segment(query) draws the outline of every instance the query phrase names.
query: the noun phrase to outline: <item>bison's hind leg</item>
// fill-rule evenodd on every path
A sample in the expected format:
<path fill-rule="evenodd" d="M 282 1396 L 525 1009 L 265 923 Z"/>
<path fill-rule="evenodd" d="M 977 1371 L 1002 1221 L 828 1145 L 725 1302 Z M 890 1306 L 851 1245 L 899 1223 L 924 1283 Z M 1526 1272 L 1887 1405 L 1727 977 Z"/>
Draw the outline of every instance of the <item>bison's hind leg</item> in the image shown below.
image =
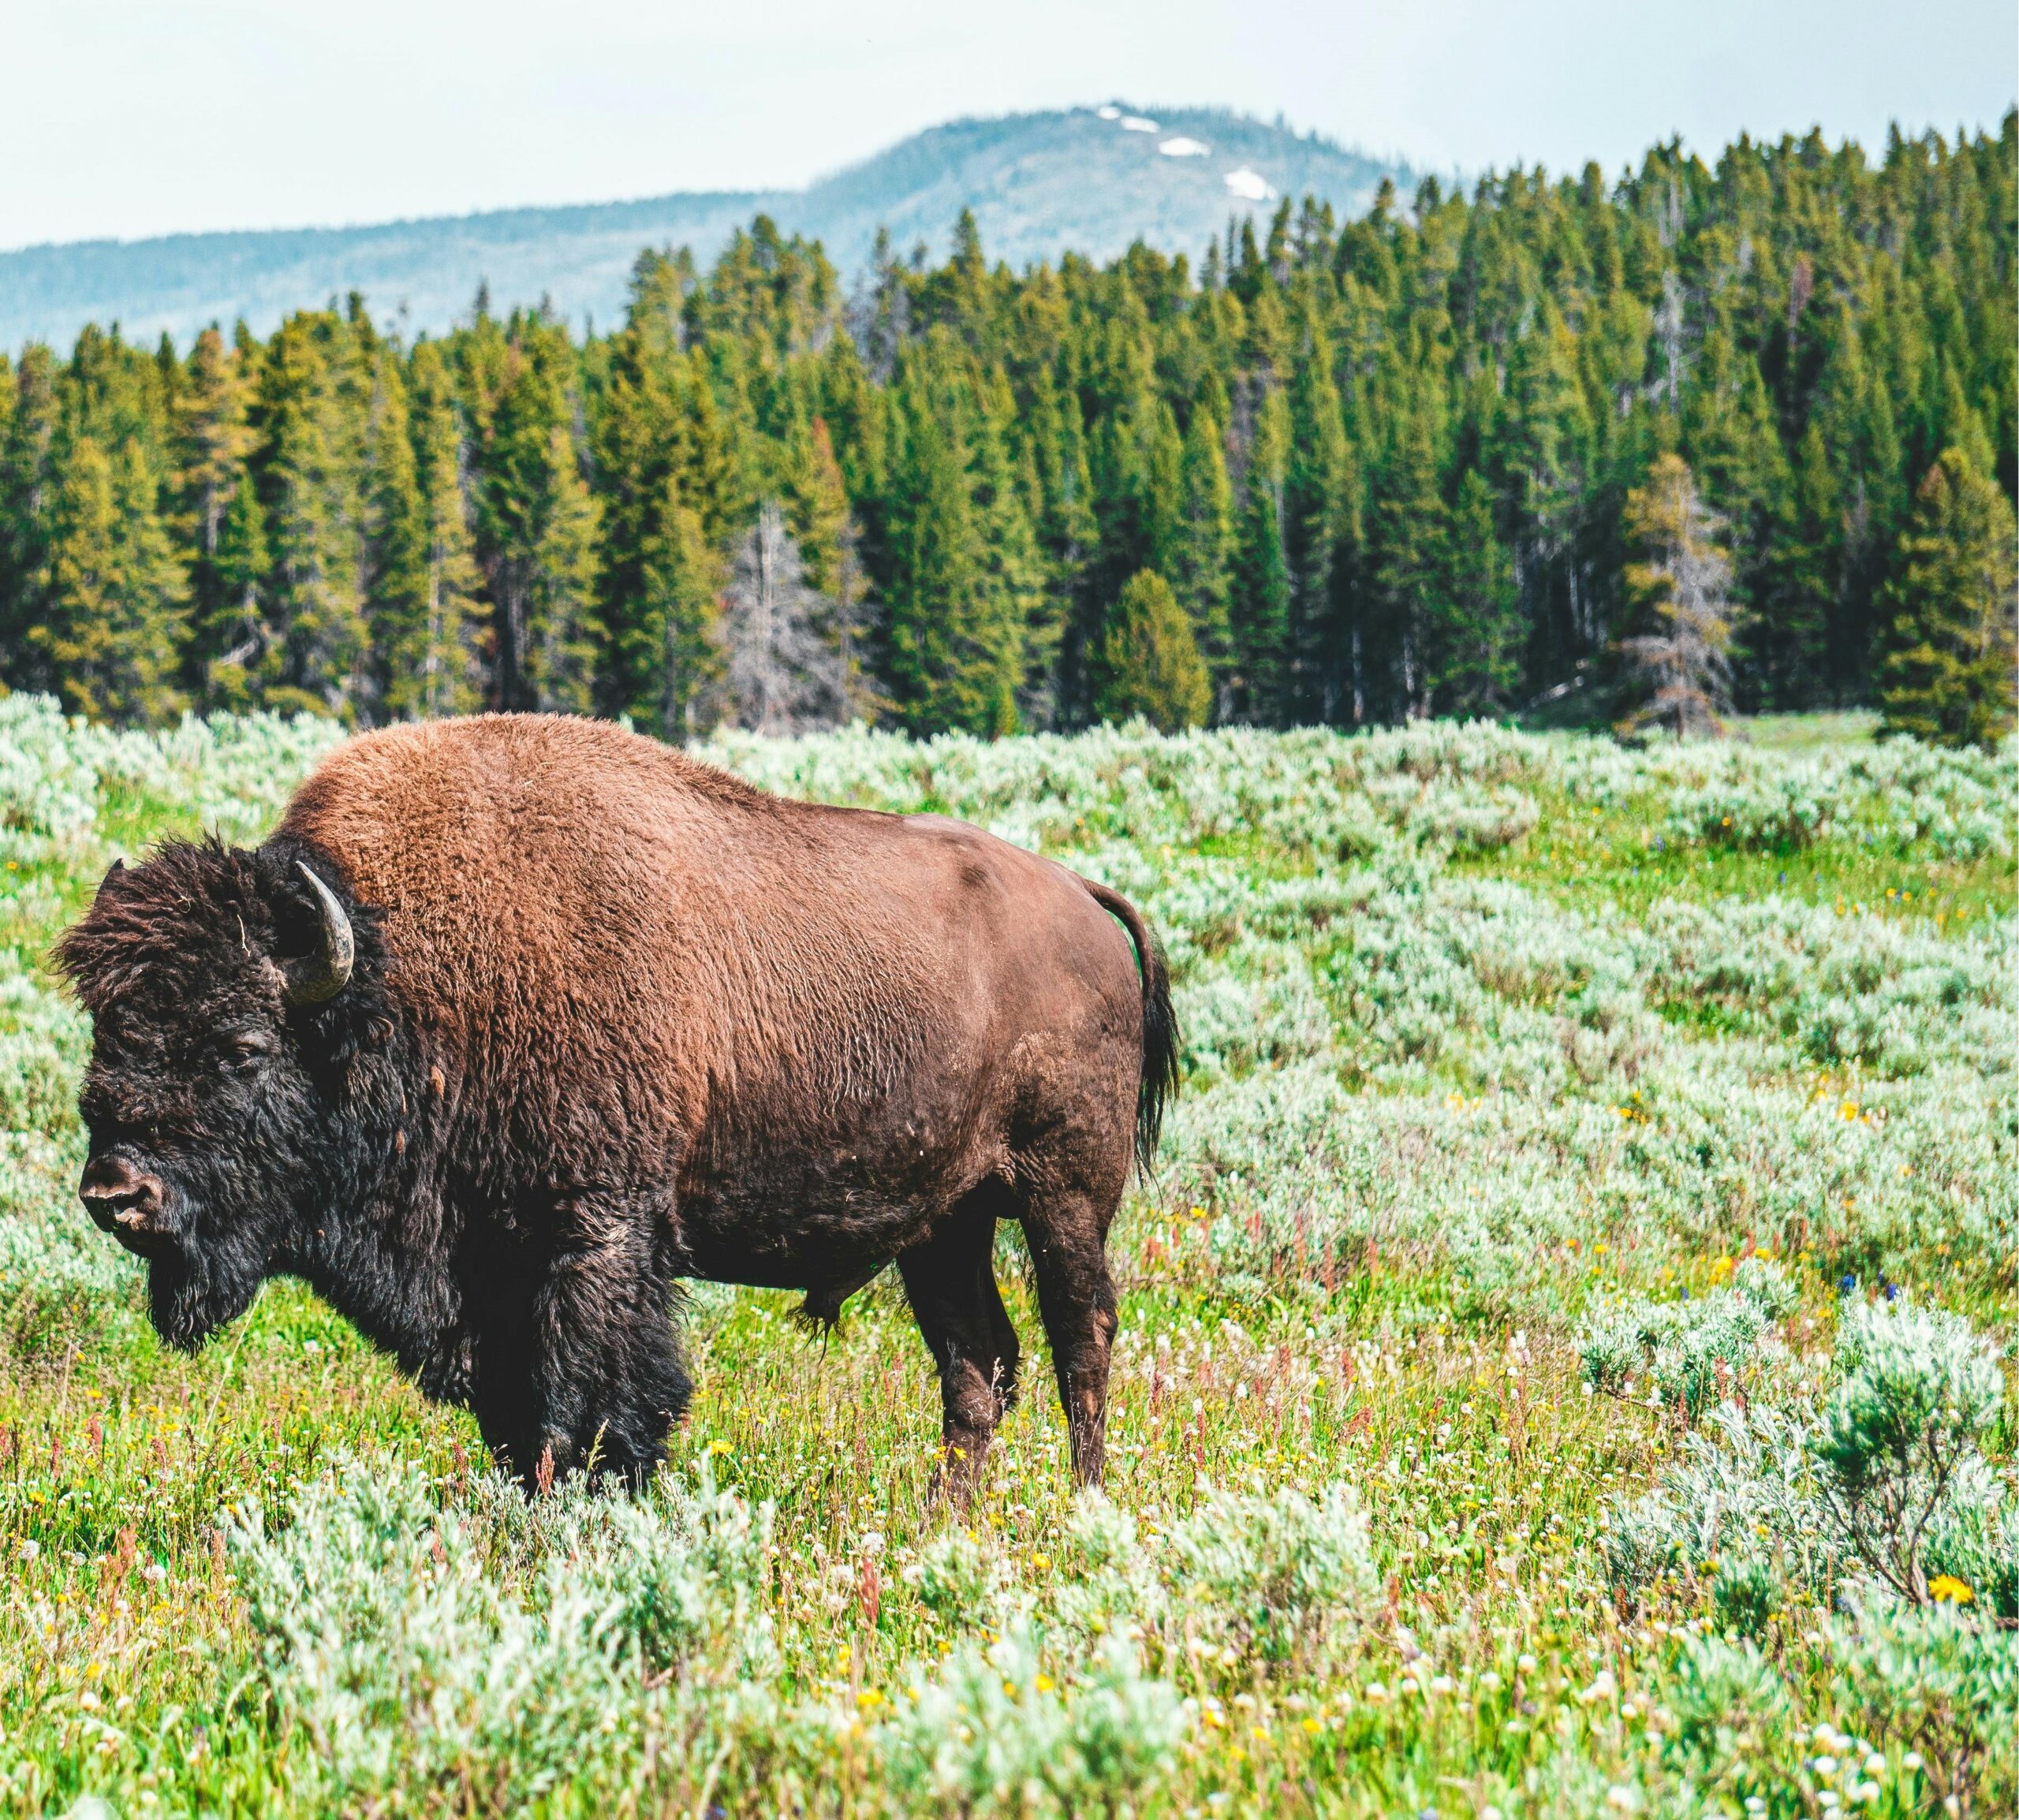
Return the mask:
<path fill-rule="evenodd" d="M 1083 1177 L 1046 1171 L 1038 1173 L 1024 1193 L 1022 1217 L 1042 1319 L 1052 1353 L 1059 1395 L 1068 1424 L 1075 1483 L 1099 1485 L 1103 1475 L 1107 1396 L 1112 1343 L 1118 1326 L 1118 1300 L 1105 1254 L 1105 1240 L 1125 1180 L 1125 1151 L 1121 1165 Z"/>
<path fill-rule="evenodd" d="M 936 1482 L 941 1493 L 964 1505 L 976 1490 L 995 1428 L 1015 1399 L 1019 1345 L 994 1277 L 993 1247 L 998 1216 L 1010 1208 L 1001 1184 L 987 1182 L 965 1197 L 937 1223 L 926 1239 L 900 1254 L 897 1260 L 912 1311 L 939 1369 L 942 1402 L 942 1458 Z"/>

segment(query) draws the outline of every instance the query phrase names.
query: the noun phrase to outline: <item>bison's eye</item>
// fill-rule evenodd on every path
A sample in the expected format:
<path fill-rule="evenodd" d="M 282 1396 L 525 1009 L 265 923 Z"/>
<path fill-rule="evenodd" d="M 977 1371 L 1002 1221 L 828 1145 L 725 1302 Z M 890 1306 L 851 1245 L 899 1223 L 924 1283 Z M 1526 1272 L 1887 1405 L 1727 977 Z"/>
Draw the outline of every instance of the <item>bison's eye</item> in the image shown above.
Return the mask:
<path fill-rule="evenodd" d="M 225 1065 L 237 1072 L 255 1068 L 273 1054 L 277 1046 L 271 1033 L 259 1029 L 250 1029 L 229 1034 L 222 1039 Z"/>

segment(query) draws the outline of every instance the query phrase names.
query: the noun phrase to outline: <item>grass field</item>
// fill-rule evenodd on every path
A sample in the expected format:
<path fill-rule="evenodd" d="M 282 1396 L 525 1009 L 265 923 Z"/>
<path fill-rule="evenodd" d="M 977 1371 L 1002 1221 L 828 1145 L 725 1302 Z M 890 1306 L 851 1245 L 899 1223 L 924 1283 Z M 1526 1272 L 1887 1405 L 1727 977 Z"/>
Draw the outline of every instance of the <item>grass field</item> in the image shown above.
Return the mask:
<path fill-rule="evenodd" d="M 1186 1076 L 1156 1177 L 1131 1194 L 1110 1240 L 1124 1296 L 1107 1496 L 1075 1501 L 1041 1359 L 965 1519 L 931 1504 L 937 1389 L 894 1285 L 872 1285 L 824 1342 L 796 1328 L 788 1296 L 697 1289 L 687 1314 L 696 1401 L 658 1486 L 635 1503 L 567 1491 L 528 1505 L 493 1477 L 469 1419 L 427 1405 L 305 1290 L 280 1283 L 193 1361 L 164 1353 L 146 1328 L 136 1272 L 77 1208 L 75 1083 L 89 1035 L 42 961 L 112 856 L 205 825 L 256 840 L 331 734 L 312 723 L 221 722 L 157 737 L 90 732 L 17 696 L 0 716 L 0 1799 L 19 1812 L 1434 1814 L 2010 1814 L 2019 1803 L 2019 1418 L 2004 1354 L 2019 1307 L 2019 987 L 2013 841 L 2019 762 L 1872 744 L 1861 722 L 1635 754 L 1603 741 L 1436 724 L 1372 736 L 1139 733 L 917 747 L 875 735 L 718 744 L 711 755 L 767 787 L 835 800 L 957 814 L 1132 894 L 1168 943 L 1186 1033 Z M 1042 1342 L 1013 1235 L 998 1266 L 1028 1348 Z"/>

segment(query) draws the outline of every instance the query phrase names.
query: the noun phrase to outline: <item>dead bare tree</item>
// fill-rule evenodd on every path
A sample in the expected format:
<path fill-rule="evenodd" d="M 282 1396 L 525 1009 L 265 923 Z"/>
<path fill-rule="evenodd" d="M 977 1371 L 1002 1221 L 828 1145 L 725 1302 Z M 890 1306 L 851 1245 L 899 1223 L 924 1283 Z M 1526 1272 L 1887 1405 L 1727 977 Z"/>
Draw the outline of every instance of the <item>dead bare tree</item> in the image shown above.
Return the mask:
<path fill-rule="evenodd" d="M 1627 567 L 1628 587 L 1642 600 L 1655 629 L 1622 641 L 1620 649 L 1648 695 L 1621 725 L 1622 733 L 1666 725 L 1679 738 L 1691 732 L 1721 733 L 1720 711 L 1729 706 L 1732 629 L 1728 591 L 1732 575 L 1727 554 L 1713 541 L 1720 524 L 1700 498 L 1687 464 L 1671 453 L 1657 459 L 1646 486 L 1629 493 L 1625 516 L 1628 530 L 1646 551 L 1646 560 Z"/>
<path fill-rule="evenodd" d="M 725 660 L 722 682 L 721 719 L 748 730 L 788 735 L 839 725 L 851 716 L 851 628 L 845 606 L 807 584 L 802 558 L 776 502 L 767 501 L 738 550 L 718 630 Z"/>

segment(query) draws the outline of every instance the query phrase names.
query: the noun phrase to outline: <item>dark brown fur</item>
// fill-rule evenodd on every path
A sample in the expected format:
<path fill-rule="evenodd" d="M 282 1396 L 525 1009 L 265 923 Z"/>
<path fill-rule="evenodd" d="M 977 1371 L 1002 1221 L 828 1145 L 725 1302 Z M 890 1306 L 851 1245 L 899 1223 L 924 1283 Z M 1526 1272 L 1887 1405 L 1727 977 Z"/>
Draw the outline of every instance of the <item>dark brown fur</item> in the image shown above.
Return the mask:
<path fill-rule="evenodd" d="M 439 1393 L 471 1400 L 491 1441 L 524 1473 L 600 1458 L 635 1471 L 649 1468 L 686 1393 L 671 1347 L 666 1284 L 680 1274 L 800 1289 L 818 1318 L 894 1260 L 940 1372 L 953 1478 L 964 1489 L 1015 1388 L 1017 1348 L 990 1267 L 997 1220 L 1022 1222 L 1081 1479 L 1099 1475 L 1114 1300 L 1103 1245 L 1137 1144 L 1147 1157 L 1176 1055 L 1161 957 L 1139 916 L 1116 893 L 959 822 L 809 806 L 774 797 L 607 724 L 501 716 L 386 729 L 342 747 L 308 781 L 258 855 L 181 848 L 112 881 L 62 952 L 100 1027 L 85 1103 L 97 1168 L 166 1184 L 160 1233 L 131 1242 L 174 1270 L 187 1252 L 233 1244 L 230 1221 L 196 1243 L 206 1159 L 223 1139 L 318 1184 L 264 1241 L 260 1269 L 299 1269 Z M 282 1034 L 283 1054 L 222 1109 L 195 1100 L 155 1134 L 121 1098 L 181 1078 L 148 1033 L 179 1004 L 200 1026 L 266 1018 Z M 289 866 L 304 857 L 356 912 L 361 949 L 353 983 L 326 1008 L 287 1012 L 273 979 L 313 914 Z M 285 1088 L 285 1114 L 262 1130 L 263 1095 Z"/>

